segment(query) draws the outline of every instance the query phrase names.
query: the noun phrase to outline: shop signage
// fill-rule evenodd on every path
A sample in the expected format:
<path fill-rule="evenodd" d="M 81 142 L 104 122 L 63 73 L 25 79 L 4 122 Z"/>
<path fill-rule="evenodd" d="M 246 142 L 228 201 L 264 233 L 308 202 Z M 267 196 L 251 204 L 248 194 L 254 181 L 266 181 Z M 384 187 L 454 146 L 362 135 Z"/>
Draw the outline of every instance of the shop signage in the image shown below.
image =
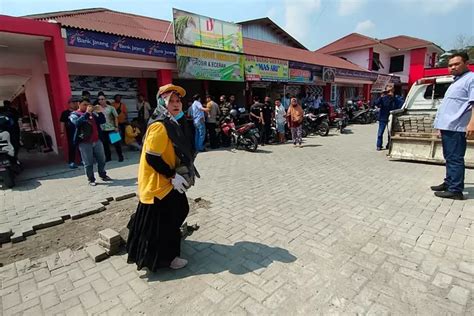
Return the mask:
<path fill-rule="evenodd" d="M 249 81 L 258 81 L 262 80 L 267 81 L 287 81 L 289 77 L 289 72 L 288 61 L 262 57 L 252 56 L 245 56 L 245 79 Z"/>
<path fill-rule="evenodd" d="M 335 81 L 336 73 L 336 69 L 334 68 L 324 67 L 323 69 L 322 76 L 322 80 L 325 82 L 333 82 Z"/>
<path fill-rule="evenodd" d="M 291 82 L 304 83 L 311 83 L 313 82 L 312 77 L 313 79 L 311 71 L 307 70 L 290 68 L 289 71 L 290 76 L 289 77 L 289 81 Z"/>
<path fill-rule="evenodd" d="M 240 53 L 243 53 L 243 45 L 242 26 L 238 24 L 230 23 L 204 16 L 198 15 L 177 9 L 173 9 L 173 20 L 175 39 L 176 44 L 188 45 Z"/>
<path fill-rule="evenodd" d="M 372 86 L 371 93 L 379 93 L 385 90 L 385 89 L 390 81 L 391 77 L 392 76 L 386 75 L 378 75 L 378 77 L 376 81 Z"/>
<path fill-rule="evenodd" d="M 130 38 L 114 35 L 68 28 L 66 30 L 68 46 L 97 49 L 143 55 L 159 57 L 172 58 L 176 57 L 175 46 L 171 44 L 162 43 L 144 40 Z"/>
<path fill-rule="evenodd" d="M 244 56 L 242 55 L 214 51 L 180 46 L 176 46 L 177 58 L 177 65 L 179 78 L 190 79 L 214 80 L 227 81 L 233 81 L 244 82 Z"/>
<path fill-rule="evenodd" d="M 343 69 L 337 68 L 336 71 L 336 75 L 339 77 L 345 77 L 359 79 L 364 79 L 374 81 L 377 79 L 378 74 L 376 73 L 359 71 L 353 70 Z"/>

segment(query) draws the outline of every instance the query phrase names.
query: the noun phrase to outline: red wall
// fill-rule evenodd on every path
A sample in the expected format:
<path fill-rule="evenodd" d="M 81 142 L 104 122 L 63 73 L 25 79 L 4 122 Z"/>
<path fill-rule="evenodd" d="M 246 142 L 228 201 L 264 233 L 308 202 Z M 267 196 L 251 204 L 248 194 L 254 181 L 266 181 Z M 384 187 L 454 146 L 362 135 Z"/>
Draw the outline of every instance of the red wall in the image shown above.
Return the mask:
<path fill-rule="evenodd" d="M 411 51 L 410 67 L 409 80 L 408 84 L 411 86 L 416 81 L 424 76 L 424 72 L 425 68 L 424 66 L 425 62 L 425 57 L 427 52 L 427 48 L 422 48 L 418 49 L 415 49 Z"/>
<path fill-rule="evenodd" d="M 450 75 L 449 71 L 447 67 L 442 67 L 444 68 L 436 68 L 424 69 L 424 76 L 422 77 L 426 77 L 441 76 Z M 468 65 L 469 69 L 474 72 L 474 65 Z"/>

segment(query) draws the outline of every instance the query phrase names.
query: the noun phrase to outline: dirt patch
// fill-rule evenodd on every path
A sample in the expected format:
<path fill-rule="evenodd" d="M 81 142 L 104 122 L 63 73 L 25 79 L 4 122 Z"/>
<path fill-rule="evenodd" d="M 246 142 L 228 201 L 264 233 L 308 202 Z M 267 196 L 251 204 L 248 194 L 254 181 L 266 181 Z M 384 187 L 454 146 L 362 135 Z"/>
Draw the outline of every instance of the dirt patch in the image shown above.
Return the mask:
<path fill-rule="evenodd" d="M 104 211 L 99 213 L 75 220 L 67 220 L 62 224 L 37 231 L 35 235 L 30 236 L 24 241 L 15 244 L 9 243 L 1 245 L 0 250 L 0 266 L 28 258 L 33 259 L 38 259 L 66 249 L 77 250 L 81 249 L 86 243 L 94 241 L 98 238 L 98 232 L 106 228 L 110 228 L 119 232 L 125 228 L 129 220 L 130 216 L 136 209 L 138 202 L 137 198 L 130 198 L 125 200 L 111 202 Z M 200 199 L 196 199 L 199 201 L 189 200 L 190 208 L 189 216 L 196 214 L 198 209 L 202 208 L 207 209 L 210 207 L 210 202 Z"/>

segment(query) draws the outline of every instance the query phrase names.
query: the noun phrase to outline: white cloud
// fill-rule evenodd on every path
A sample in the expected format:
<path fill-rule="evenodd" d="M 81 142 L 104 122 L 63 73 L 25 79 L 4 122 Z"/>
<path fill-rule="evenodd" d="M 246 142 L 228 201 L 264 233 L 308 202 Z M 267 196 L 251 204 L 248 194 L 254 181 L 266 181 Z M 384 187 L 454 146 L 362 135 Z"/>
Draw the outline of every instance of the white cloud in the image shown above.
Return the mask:
<path fill-rule="evenodd" d="M 321 0 L 285 0 L 284 4 L 284 8 L 285 24 L 284 29 L 290 34 L 296 38 L 300 40 L 308 40 L 309 35 L 313 32 L 313 25 L 314 21 L 312 19 L 320 8 L 321 4 Z"/>
<path fill-rule="evenodd" d="M 347 16 L 352 14 L 356 12 L 361 8 L 367 3 L 367 0 L 340 0 L 339 3 L 338 14 L 341 16 Z"/>
<path fill-rule="evenodd" d="M 438 15 L 442 15 L 450 13 L 455 10 L 466 4 L 470 5 L 472 11 L 473 4 L 472 0 L 402 0 L 401 3 L 407 10 L 416 10 L 428 15 L 433 14 Z"/>
<path fill-rule="evenodd" d="M 354 31 L 354 32 L 359 33 L 366 35 L 372 35 L 375 30 L 376 26 L 371 20 L 364 20 L 366 21 L 359 22 L 356 27 Z"/>

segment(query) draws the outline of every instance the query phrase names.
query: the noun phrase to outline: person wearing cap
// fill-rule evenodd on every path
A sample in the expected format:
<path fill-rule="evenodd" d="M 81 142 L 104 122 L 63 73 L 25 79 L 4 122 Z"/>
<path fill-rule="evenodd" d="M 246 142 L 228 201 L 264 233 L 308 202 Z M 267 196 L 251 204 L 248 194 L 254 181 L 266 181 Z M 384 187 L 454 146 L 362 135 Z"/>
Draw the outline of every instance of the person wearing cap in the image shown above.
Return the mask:
<path fill-rule="evenodd" d="M 69 120 L 70 114 L 78 109 L 78 103 L 83 99 L 80 97 L 71 97 L 68 102 L 68 109 L 64 110 L 61 114 L 60 119 L 61 127 L 60 137 L 61 135 L 62 144 L 67 143 L 68 149 L 68 162 L 69 168 L 74 169 L 78 168 L 75 162 L 76 158 L 77 144 L 75 144 L 73 140 L 75 129 L 74 124 Z"/>
<path fill-rule="evenodd" d="M 146 134 L 144 138 L 138 173 L 138 192 L 139 202 L 136 212 L 132 215 L 128 224 L 129 232 L 127 243 L 128 263 L 136 263 L 138 271 L 146 267 L 150 272 L 154 272 L 160 268 L 180 269 L 187 265 L 187 260 L 180 258 L 181 240 L 180 227 L 189 213 L 189 204 L 185 193 L 189 187 L 193 185 L 195 176 L 199 176 L 194 166 L 195 151 L 192 146 L 192 139 L 183 110 L 181 99 L 186 93 L 184 89 L 171 83 L 159 88 L 157 99 L 157 107 L 149 120 Z"/>
<path fill-rule="evenodd" d="M 111 181 L 112 179 L 106 174 L 105 167 L 105 157 L 103 145 L 100 139 L 101 128 L 100 125 L 106 122 L 104 115 L 95 107 L 90 103 L 89 99 L 82 99 L 79 104 L 78 110 L 71 113 L 69 118 L 76 128 L 73 139 L 74 143 L 78 145 L 87 178 L 90 186 L 96 186 L 93 166 L 95 161 L 97 162 L 99 175 L 103 181 Z"/>

